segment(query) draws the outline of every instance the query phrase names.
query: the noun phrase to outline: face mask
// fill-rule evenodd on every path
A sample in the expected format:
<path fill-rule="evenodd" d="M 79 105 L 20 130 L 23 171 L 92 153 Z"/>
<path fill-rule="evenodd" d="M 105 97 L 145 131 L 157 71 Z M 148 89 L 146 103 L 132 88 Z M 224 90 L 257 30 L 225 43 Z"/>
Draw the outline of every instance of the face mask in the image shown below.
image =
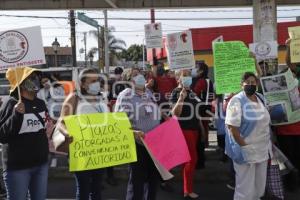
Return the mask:
<path fill-rule="evenodd" d="M 144 88 L 146 83 L 146 81 L 144 77 L 145 76 L 138 74 L 140 75 L 135 76 L 133 79 L 135 83 L 136 87 L 140 88 Z"/>
<path fill-rule="evenodd" d="M 99 94 L 101 90 L 100 84 L 97 80 L 97 82 L 89 84 L 88 88 L 87 93 L 91 95 L 97 95 Z"/>
<path fill-rule="evenodd" d="M 188 77 L 182 77 L 181 80 L 183 87 L 185 87 L 186 88 L 191 86 L 192 82 L 192 77 L 190 76 L 186 76 Z"/>
<path fill-rule="evenodd" d="M 31 77 L 33 78 L 29 78 L 24 81 L 21 85 L 21 87 L 29 92 L 36 92 L 40 90 L 40 83 L 37 77 Z"/>
<path fill-rule="evenodd" d="M 115 77 L 118 81 L 119 80 L 121 79 L 121 74 L 116 74 Z"/>
<path fill-rule="evenodd" d="M 253 96 L 251 95 L 255 94 L 256 90 L 256 85 L 244 85 L 244 90 L 246 94 L 246 95 Z"/>

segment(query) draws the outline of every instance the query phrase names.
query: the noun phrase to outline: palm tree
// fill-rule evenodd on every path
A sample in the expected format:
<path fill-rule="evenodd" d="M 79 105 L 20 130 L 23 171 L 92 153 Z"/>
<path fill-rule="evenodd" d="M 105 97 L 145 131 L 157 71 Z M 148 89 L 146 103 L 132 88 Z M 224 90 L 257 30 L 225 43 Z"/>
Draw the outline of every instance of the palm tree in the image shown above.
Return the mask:
<path fill-rule="evenodd" d="M 109 52 L 109 56 L 110 64 L 114 64 L 115 59 L 117 59 L 117 53 L 123 50 L 125 50 L 126 44 L 124 40 L 116 38 L 113 34 L 112 32 L 116 30 L 115 29 L 114 27 L 109 27 L 108 30 L 108 40 Z M 103 53 L 104 51 L 104 39 L 103 32 L 104 31 L 100 32 L 100 47 L 102 50 Z M 89 31 L 89 35 L 92 35 L 98 42 L 98 31 L 94 30 L 90 30 L 92 31 Z M 94 47 L 90 49 L 91 53 L 93 53 L 93 56 L 97 53 L 99 52 L 94 50 L 99 48 L 95 47 Z"/>

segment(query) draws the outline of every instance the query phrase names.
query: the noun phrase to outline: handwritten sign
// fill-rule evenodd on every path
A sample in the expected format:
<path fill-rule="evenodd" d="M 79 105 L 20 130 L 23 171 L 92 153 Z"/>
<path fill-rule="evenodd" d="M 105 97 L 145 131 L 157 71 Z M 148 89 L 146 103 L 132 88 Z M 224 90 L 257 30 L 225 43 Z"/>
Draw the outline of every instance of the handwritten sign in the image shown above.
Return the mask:
<path fill-rule="evenodd" d="M 93 114 L 89 114 L 69 116 L 64 119 L 69 134 L 73 136 L 73 141 L 70 145 L 70 171 L 78 171 L 103 168 L 137 161 L 135 142 L 133 132 L 128 118 L 125 113 L 97 113 Z"/>
<path fill-rule="evenodd" d="M 266 42 L 255 43 L 249 44 L 249 49 L 250 47 L 251 52 L 253 52 L 258 60 L 263 60 L 273 58 L 277 58 L 278 56 L 278 45 L 277 41 L 264 41 Z"/>
<path fill-rule="evenodd" d="M 148 48 L 163 48 L 162 32 L 162 28 L 161 23 L 150 23 L 152 24 L 147 24 L 144 26 L 145 30 L 145 34 L 146 46 Z"/>
<path fill-rule="evenodd" d="M 300 26 L 296 26 L 298 27 L 289 27 L 288 30 L 290 38 L 292 39 L 290 45 L 290 53 L 291 61 L 292 63 L 296 63 L 300 62 Z"/>
<path fill-rule="evenodd" d="M 171 70 L 182 69 L 190 69 L 195 68 L 195 64 L 193 47 L 192 36 L 191 31 L 186 31 L 182 32 L 169 34 L 167 36 L 167 54 L 169 65 Z"/>
<path fill-rule="evenodd" d="M 177 120 L 177 119 L 172 118 L 162 124 L 146 134 L 145 141 L 147 145 L 151 152 L 158 161 L 168 170 L 169 170 L 176 166 L 189 161 L 191 159 L 187 145 L 181 129 Z"/>
<path fill-rule="evenodd" d="M 243 42 L 239 41 L 232 41 L 228 42 L 218 42 L 213 44 L 214 60 L 214 71 L 216 90 L 216 94 L 234 93 L 240 91 L 241 89 L 240 83 L 241 77 L 244 72 L 255 72 L 255 63 L 254 59 L 249 57 L 249 50 Z"/>
<path fill-rule="evenodd" d="M 6 31 L 0 33 L 0 70 L 6 69 L 14 67 L 28 66 L 41 65 L 46 63 L 41 34 L 41 29 L 38 25 L 37 27 L 33 27 Z"/>
<path fill-rule="evenodd" d="M 290 27 L 288 28 L 289 36 L 291 39 L 300 39 L 300 26 L 296 26 L 298 27 Z"/>

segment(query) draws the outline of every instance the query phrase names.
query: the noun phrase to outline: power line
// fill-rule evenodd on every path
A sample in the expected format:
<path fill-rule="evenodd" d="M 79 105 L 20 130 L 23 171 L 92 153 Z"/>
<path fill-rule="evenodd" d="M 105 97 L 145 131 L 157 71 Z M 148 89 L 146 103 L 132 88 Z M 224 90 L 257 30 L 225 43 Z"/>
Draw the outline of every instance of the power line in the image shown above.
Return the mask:
<path fill-rule="evenodd" d="M 156 18 L 157 21 L 184 21 L 188 20 L 192 21 L 197 20 L 197 21 L 204 20 L 251 20 L 254 18 L 250 17 L 215 17 L 211 18 L 207 17 L 199 17 L 197 18 Z M 0 17 L 6 17 L 25 18 L 30 18 L 49 19 L 68 19 L 68 17 L 54 16 L 41 16 L 17 15 L 13 15 L 1 14 Z M 147 18 L 138 18 L 120 17 L 113 17 L 107 19 L 110 20 L 132 20 L 136 21 L 143 20 L 150 21 L 150 18 L 146 17 Z M 287 19 L 299 17 L 297 16 L 281 16 L 276 18 L 281 19 Z M 91 18 L 93 19 L 98 20 L 102 20 L 105 18 Z"/>

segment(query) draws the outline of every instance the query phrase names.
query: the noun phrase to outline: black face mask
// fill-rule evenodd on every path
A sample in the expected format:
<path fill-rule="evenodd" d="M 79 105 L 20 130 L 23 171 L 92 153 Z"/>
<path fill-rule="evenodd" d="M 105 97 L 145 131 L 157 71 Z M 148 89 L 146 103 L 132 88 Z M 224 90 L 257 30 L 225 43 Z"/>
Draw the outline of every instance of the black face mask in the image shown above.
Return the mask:
<path fill-rule="evenodd" d="M 256 85 L 245 85 L 244 88 L 244 93 L 245 91 L 246 95 L 251 96 L 254 94 L 255 94 L 256 90 Z"/>

